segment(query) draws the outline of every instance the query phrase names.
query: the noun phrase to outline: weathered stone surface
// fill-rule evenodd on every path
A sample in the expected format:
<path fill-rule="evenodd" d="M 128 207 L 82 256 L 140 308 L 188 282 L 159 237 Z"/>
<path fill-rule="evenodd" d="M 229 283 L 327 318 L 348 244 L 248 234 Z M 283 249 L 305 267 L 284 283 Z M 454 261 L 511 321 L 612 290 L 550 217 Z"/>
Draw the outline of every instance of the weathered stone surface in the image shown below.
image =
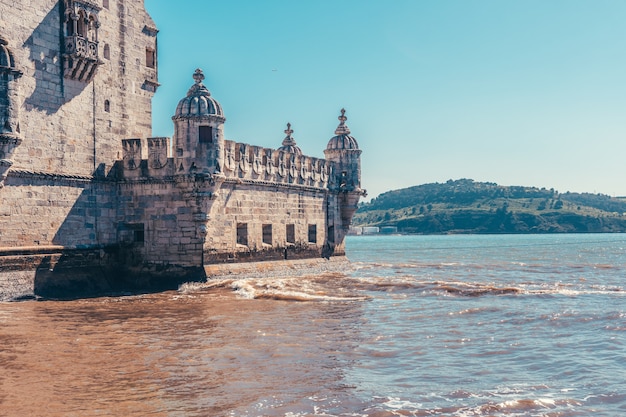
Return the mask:
<path fill-rule="evenodd" d="M 346 124 L 343 109 L 338 129 L 325 150 L 326 159 L 302 155 L 289 124 L 281 147 L 275 150 L 224 139 L 225 111 L 205 86 L 201 69 L 193 74 L 194 83 L 178 105 L 173 118 L 174 138 L 151 137 L 151 99 L 157 87 L 156 28 L 140 0 L 122 0 L 100 7 L 96 1 L 36 0 L 36 7 L 23 8 L 9 0 L 0 1 L 0 300 L 38 295 L 55 297 L 91 295 L 130 289 L 166 288 L 185 279 L 205 279 L 207 265 L 343 256 L 343 241 L 358 201 L 364 192 L 360 187 L 360 151 Z"/>

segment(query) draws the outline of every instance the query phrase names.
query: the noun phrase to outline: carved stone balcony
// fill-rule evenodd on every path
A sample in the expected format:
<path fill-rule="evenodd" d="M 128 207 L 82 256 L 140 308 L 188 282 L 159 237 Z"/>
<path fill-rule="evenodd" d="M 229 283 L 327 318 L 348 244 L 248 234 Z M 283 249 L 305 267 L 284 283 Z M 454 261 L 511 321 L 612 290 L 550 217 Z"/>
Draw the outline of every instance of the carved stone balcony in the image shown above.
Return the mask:
<path fill-rule="evenodd" d="M 86 82 L 91 81 L 96 72 L 98 66 L 104 63 L 99 59 L 98 52 L 98 43 L 90 41 L 83 37 L 78 35 L 70 35 L 65 37 L 64 70 L 64 74 L 65 78 Z"/>

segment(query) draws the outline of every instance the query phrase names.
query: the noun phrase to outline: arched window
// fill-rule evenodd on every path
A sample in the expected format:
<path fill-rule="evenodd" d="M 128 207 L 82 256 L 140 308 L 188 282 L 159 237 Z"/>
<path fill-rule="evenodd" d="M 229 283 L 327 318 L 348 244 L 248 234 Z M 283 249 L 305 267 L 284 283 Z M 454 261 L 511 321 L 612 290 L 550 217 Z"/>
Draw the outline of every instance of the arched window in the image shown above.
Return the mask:
<path fill-rule="evenodd" d="M 105 59 L 110 59 L 110 48 L 108 44 L 105 44 L 103 48 L 103 55 Z"/>
<path fill-rule="evenodd" d="M 87 37 L 90 42 L 97 42 L 97 29 L 98 23 L 93 16 L 90 16 L 88 22 L 88 30 Z"/>
<path fill-rule="evenodd" d="M 106 113 L 110 112 L 110 102 L 109 100 L 105 100 L 104 103 L 104 109 Z"/>
<path fill-rule="evenodd" d="M 84 15 L 82 11 L 81 10 L 78 14 L 77 27 L 77 33 L 79 36 L 86 37 L 87 28 L 85 15 Z"/>

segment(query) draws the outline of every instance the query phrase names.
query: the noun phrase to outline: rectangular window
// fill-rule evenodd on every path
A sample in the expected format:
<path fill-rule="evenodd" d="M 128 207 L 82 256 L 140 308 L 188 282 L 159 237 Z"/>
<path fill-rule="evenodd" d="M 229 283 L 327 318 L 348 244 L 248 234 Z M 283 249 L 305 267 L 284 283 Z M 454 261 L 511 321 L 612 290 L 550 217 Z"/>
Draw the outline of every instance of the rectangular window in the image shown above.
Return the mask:
<path fill-rule="evenodd" d="M 293 224 L 287 224 L 286 227 L 286 239 L 287 243 L 295 244 L 295 225 Z"/>
<path fill-rule="evenodd" d="M 308 242 L 311 243 L 317 243 L 317 228 L 315 224 L 308 226 Z"/>
<path fill-rule="evenodd" d="M 248 225 L 245 223 L 237 223 L 237 244 L 247 246 L 248 244 Z"/>
<path fill-rule="evenodd" d="M 264 224 L 262 227 L 262 235 L 263 243 L 265 244 L 272 245 L 272 225 L 270 224 Z"/>
<path fill-rule="evenodd" d="M 155 68 L 156 66 L 156 52 L 154 49 L 150 48 L 146 48 L 146 66 L 149 68 Z"/>
<path fill-rule="evenodd" d="M 145 233 L 143 229 L 141 230 L 134 230 L 134 242 L 137 243 L 144 243 L 145 239 Z"/>
<path fill-rule="evenodd" d="M 199 126 L 199 142 L 202 143 L 212 143 L 213 141 L 213 136 L 212 127 L 210 126 Z"/>

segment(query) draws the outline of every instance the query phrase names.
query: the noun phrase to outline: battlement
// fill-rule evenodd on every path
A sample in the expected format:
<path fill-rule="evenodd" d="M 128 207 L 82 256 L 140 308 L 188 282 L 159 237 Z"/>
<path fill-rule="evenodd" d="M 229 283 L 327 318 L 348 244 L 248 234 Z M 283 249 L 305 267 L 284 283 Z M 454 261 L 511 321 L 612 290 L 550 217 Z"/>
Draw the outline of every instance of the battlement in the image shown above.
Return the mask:
<path fill-rule="evenodd" d="M 290 185 L 326 189 L 335 184 L 334 170 L 334 163 L 325 159 L 287 152 L 282 150 L 272 149 L 234 141 L 224 140 L 224 162 L 222 171 L 213 174 L 229 180 L 256 182 L 268 185 Z M 123 157 L 120 164 L 123 169 L 121 177 L 128 180 L 133 179 L 158 179 L 171 178 L 176 175 L 187 175 L 187 172 L 177 172 L 173 157 L 170 156 L 171 142 L 169 137 L 149 137 L 145 142 L 141 139 L 122 139 Z M 147 143 L 147 155 L 143 145 Z M 192 170 L 192 174 L 200 173 Z"/>

